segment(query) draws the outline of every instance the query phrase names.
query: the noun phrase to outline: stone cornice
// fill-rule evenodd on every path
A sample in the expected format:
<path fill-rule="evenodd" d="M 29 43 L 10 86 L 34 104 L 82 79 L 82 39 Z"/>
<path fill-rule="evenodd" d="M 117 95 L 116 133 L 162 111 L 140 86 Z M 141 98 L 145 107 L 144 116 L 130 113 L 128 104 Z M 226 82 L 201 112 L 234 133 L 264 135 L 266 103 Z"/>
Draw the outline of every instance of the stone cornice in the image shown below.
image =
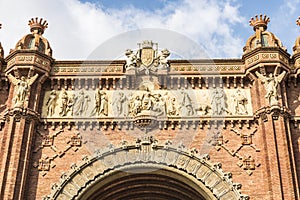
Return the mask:
<path fill-rule="evenodd" d="M 124 61 L 111 61 L 108 60 L 104 61 L 59 61 L 55 62 L 52 68 L 51 72 L 51 76 L 84 76 L 107 75 L 123 75 L 124 73 L 123 67 L 125 63 Z"/>
<path fill-rule="evenodd" d="M 30 54 L 37 55 L 49 60 L 49 61 L 54 62 L 55 60 L 55 59 L 42 53 L 35 50 L 28 50 L 22 49 L 20 50 L 13 50 L 5 59 L 6 63 L 7 62 L 12 58 L 18 54 Z"/>
<path fill-rule="evenodd" d="M 91 129 L 89 130 L 97 129 L 101 129 L 105 130 L 112 129 L 126 129 L 126 130 L 138 128 L 145 128 L 165 130 L 170 129 L 202 129 L 205 127 L 210 128 L 214 125 L 222 127 L 225 129 L 228 126 L 232 128 L 235 127 L 241 128 L 244 126 L 248 128 L 255 122 L 257 117 L 253 116 L 242 116 L 228 117 L 220 116 L 218 117 L 176 117 L 158 118 L 154 121 L 150 123 L 152 123 L 151 127 L 140 127 L 139 124 L 140 122 L 135 118 L 126 118 L 118 117 L 120 118 L 113 117 L 91 118 L 41 118 L 45 128 L 52 127 L 53 130 L 57 128 L 61 129 L 65 127 L 69 129 L 75 128 L 76 129 Z"/>
<path fill-rule="evenodd" d="M 244 60 L 259 52 L 266 52 L 275 51 L 279 52 L 287 57 L 290 57 L 290 54 L 285 50 L 280 47 L 258 47 L 254 49 L 253 50 L 242 55 L 242 59 Z"/>
<path fill-rule="evenodd" d="M 9 117 L 15 117 L 16 121 L 18 121 L 22 118 L 26 118 L 24 119 L 29 120 L 39 121 L 40 119 L 40 114 L 37 112 L 36 112 L 29 108 L 14 108 L 12 109 L 7 109 L 4 113 L 4 115 L 5 121 L 9 122 L 8 116 Z"/>
<path fill-rule="evenodd" d="M 203 59 L 201 60 L 169 60 L 170 65 L 170 69 L 168 74 L 172 75 L 205 75 L 203 74 L 212 75 L 222 75 L 237 74 L 241 75 L 244 71 L 244 67 L 241 59 Z M 74 75 L 78 76 L 85 75 L 91 76 L 100 75 L 127 75 L 123 68 L 125 61 L 123 60 L 117 60 L 113 61 L 105 60 L 100 61 L 56 61 L 52 68 L 51 75 L 54 76 L 70 76 Z M 158 75 L 160 74 L 158 71 Z"/>
<path fill-rule="evenodd" d="M 51 69 L 52 63 L 53 65 L 54 60 L 53 58 L 34 50 L 16 50 L 11 53 L 11 54 L 7 56 L 5 60 L 7 64 L 5 71 L 5 73 L 10 73 L 17 66 L 18 68 L 27 67 L 27 68 L 32 66 L 36 68 L 35 69 L 44 73 L 49 73 Z"/>
<path fill-rule="evenodd" d="M 255 118 L 260 118 L 264 121 L 268 121 L 267 115 L 271 115 L 274 120 L 275 118 L 275 120 L 279 118 L 279 116 L 290 119 L 291 117 L 291 112 L 287 108 L 283 106 L 279 106 L 273 105 L 274 106 L 269 106 L 263 107 L 255 111 L 254 114 Z"/>
<path fill-rule="evenodd" d="M 272 65 L 277 66 L 275 65 L 281 64 L 282 67 L 289 71 L 293 68 L 290 65 L 290 55 L 285 51 L 278 47 L 279 48 L 271 47 L 260 47 L 244 55 L 243 54 L 243 59 L 245 59 L 245 67 L 246 71 L 250 71 L 254 68 L 255 68 L 259 65 Z"/>

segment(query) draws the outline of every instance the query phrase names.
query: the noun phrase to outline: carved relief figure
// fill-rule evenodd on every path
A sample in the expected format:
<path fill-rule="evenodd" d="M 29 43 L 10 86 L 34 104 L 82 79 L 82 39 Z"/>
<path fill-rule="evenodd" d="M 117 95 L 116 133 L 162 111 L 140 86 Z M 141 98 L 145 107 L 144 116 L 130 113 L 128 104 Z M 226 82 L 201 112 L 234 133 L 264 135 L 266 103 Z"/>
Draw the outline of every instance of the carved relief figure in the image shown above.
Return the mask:
<path fill-rule="evenodd" d="M 100 114 L 101 98 L 101 91 L 98 87 L 95 92 L 95 105 L 93 110 L 91 114 L 92 117 L 94 115 L 97 114 L 99 115 Z"/>
<path fill-rule="evenodd" d="M 153 95 L 154 98 L 153 103 L 153 109 L 152 109 L 156 114 L 158 116 L 166 116 L 166 104 L 165 100 L 162 96 L 161 94 L 155 94 L 157 95 Z"/>
<path fill-rule="evenodd" d="M 227 110 L 226 105 L 226 96 L 224 90 L 220 88 L 215 88 L 212 93 L 211 106 L 212 104 L 212 114 L 215 115 L 224 115 L 227 111 L 227 113 L 231 113 Z"/>
<path fill-rule="evenodd" d="M 264 76 L 257 71 L 255 73 L 258 77 L 263 83 L 265 87 L 266 91 L 265 99 L 266 98 L 267 98 L 269 102 L 269 105 L 277 105 L 278 103 L 279 96 L 278 91 L 278 87 L 280 83 L 283 79 L 286 73 L 284 70 L 281 74 L 280 73 L 277 77 L 275 74 L 269 73 L 268 76 Z M 276 69 L 275 71 L 277 71 Z"/>
<path fill-rule="evenodd" d="M 176 98 L 175 97 L 171 98 L 166 92 L 167 99 L 166 97 L 166 103 L 167 115 L 172 116 L 178 116 L 179 114 L 178 106 L 176 102 Z"/>
<path fill-rule="evenodd" d="M 243 115 L 248 114 L 246 106 L 248 100 L 245 96 L 241 91 L 239 88 L 236 93 L 237 94 L 232 95 L 234 104 L 234 113 L 239 115 Z"/>
<path fill-rule="evenodd" d="M 142 108 L 142 102 L 139 96 L 137 96 L 133 99 L 133 103 L 132 101 L 131 106 L 132 106 L 130 112 L 132 116 L 136 116 L 137 114 L 141 112 Z"/>
<path fill-rule="evenodd" d="M 119 116 L 124 115 L 124 116 L 126 115 L 125 106 L 126 105 L 124 105 L 127 99 L 124 93 L 120 92 L 119 91 L 117 98 L 116 96 L 112 104 L 114 107 L 116 111 L 116 112 Z"/>
<path fill-rule="evenodd" d="M 47 109 L 47 115 L 51 117 L 54 114 L 56 105 L 57 95 L 55 90 L 52 90 L 50 93 L 49 97 L 46 103 Z"/>
<path fill-rule="evenodd" d="M 170 65 L 168 65 L 168 61 L 167 58 L 170 54 L 169 50 L 165 49 L 164 48 L 158 56 L 159 61 L 159 65 L 158 69 L 168 69 L 166 68 Z"/>
<path fill-rule="evenodd" d="M 128 109 L 127 107 L 128 111 L 128 115 L 131 116 L 133 116 L 133 110 L 134 104 L 133 106 L 134 102 L 134 97 L 133 93 L 130 93 L 128 96 Z"/>
<path fill-rule="evenodd" d="M 38 77 L 38 74 L 27 79 L 23 76 L 19 79 L 18 79 L 10 74 L 8 74 L 8 78 L 17 88 L 16 97 L 15 95 L 14 101 L 15 99 L 15 103 L 14 107 L 23 107 L 29 91 L 30 89 L 30 87 Z"/>
<path fill-rule="evenodd" d="M 136 56 L 131 49 L 127 49 L 125 53 L 126 57 L 127 56 L 126 60 L 125 69 L 128 70 L 135 69 L 137 58 Z"/>
<path fill-rule="evenodd" d="M 151 110 L 153 105 L 151 104 L 153 104 L 152 100 L 152 96 L 150 92 L 147 90 L 147 92 L 143 94 L 142 99 L 142 108 L 140 109 L 145 110 Z"/>
<path fill-rule="evenodd" d="M 63 89 L 62 88 L 61 97 L 61 110 L 59 114 L 62 116 L 66 116 L 67 114 L 68 100 L 68 96 L 67 92 Z"/>
<path fill-rule="evenodd" d="M 108 98 L 106 93 L 105 92 L 101 92 L 100 95 L 100 100 L 101 98 L 100 105 L 99 114 L 101 115 L 108 116 Z"/>
<path fill-rule="evenodd" d="M 107 94 L 99 89 L 97 89 L 95 93 L 95 106 L 91 114 L 91 116 L 96 115 L 94 114 L 108 116 L 108 99 Z"/>
<path fill-rule="evenodd" d="M 67 114 L 69 111 L 72 117 L 74 113 L 75 96 L 75 94 L 70 94 L 72 95 L 68 98 L 67 107 Z"/>
<path fill-rule="evenodd" d="M 187 95 L 189 94 L 183 91 L 181 91 L 182 96 L 181 107 L 181 112 L 182 116 L 190 116 L 194 114 L 194 112 L 191 99 L 189 95 Z"/>
<path fill-rule="evenodd" d="M 90 98 L 88 94 L 87 96 L 82 89 L 79 93 L 79 95 L 75 97 L 74 110 L 74 114 L 77 115 L 85 115 L 87 110 L 88 110 L 88 103 L 90 102 Z"/>

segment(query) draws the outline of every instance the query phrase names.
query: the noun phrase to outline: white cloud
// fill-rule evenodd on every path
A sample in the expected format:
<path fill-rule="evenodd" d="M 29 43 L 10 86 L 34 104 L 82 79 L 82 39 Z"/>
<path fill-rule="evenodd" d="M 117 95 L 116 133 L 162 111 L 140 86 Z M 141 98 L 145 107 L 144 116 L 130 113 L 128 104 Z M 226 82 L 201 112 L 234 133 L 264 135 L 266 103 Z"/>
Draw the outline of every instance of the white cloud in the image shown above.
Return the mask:
<path fill-rule="evenodd" d="M 289 12 L 289 13 L 293 14 L 297 11 L 297 7 L 299 7 L 296 5 L 300 3 L 300 0 L 286 0 L 284 6 L 288 8 Z"/>
<path fill-rule="evenodd" d="M 300 34 L 300 29 L 296 25 L 296 20 L 298 17 L 300 10 L 299 8 L 300 0 L 284 0 L 284 4 L 280 5 L 278 9 L 273 11 L 274 12 L 270 15 L 271 21 L 268 30 L 272 32 L 282 41 L 284 46 L 287 47 L 288 52 L 293 55 L 292 49 L 294 45 L 294 43 L 296 39 Z"/>
<path fill-rule="evenodd" d="M 100 6 L 89 3 L 82 3 L 76 0 L 55 0 L 51 1 L 41 0 L 30 0 L 26 1 L 10 0 L 10 1 L 0 1 L 0 21 L 3 25 L 3 29 L 0 32 L 0 40 L 5 49 L 5 55 L 7 55 L 10 48 L 13 48 L 19 39 L 28 32 L 29 27 L 26 27 L 27 20 L 36 16 L 45 18 L 49 22 L 49 26 L 44 35 L 49 41 L 53 49 L 53 54 L 56 59 L 85 59 L 96 48 L 111 37 L 130 30 L 148 28 L 163 28 L 178 32 L 183 34 L 195 41 L 202 44 L 211 57 L 239 57 L 242 53 L 242 48 L 245 42 L 238 38 L 234 31 L 233 26 L 237 24 L 241 24 L 244 20 L 240 15 L 238 9 L 238 5 L 234 5 L 234 1 L 226 1 L 225 3 L 215 0 L 186 0 L 174 3 L 166 3 L 166 7 L 152 11 L 143 10 L 130 6 L 118 10 L 112 9 L 105 9 Z"/>

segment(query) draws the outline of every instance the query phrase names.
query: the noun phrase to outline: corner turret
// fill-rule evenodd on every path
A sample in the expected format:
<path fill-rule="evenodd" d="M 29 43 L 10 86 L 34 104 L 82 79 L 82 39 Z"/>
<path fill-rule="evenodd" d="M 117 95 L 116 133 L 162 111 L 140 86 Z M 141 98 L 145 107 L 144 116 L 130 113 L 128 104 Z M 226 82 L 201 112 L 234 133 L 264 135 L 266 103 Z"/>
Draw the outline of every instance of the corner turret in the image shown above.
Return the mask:
<path fill-rule="evenodd" d="M 28 50 L 36 50 L 40 52 L 49 56 L 52 56 L 52 50 L 49 43 L 47 39 L 42 36 L 45 30 L 48 26 L 48 25 L 47 21 L 42 19 L 41 17 L 40 21 L 37 17 L 35 19 L 33 18 L 29 21 L 28 26 L 29 24 L 31 33 L 26 35 L 21 39 L 18 41 L 14 49 L 15 50 L 25 49 Z"/>
<path fill-rule="evenodd" d="M 262 47 L 279 47 L 285 51 L 286 51 L 286 49 L 283 45 L 281 41 L 272 33 L 268 31 L 267 30 L 267 26 L 270 21 L 270 18 L 265 15 L 259 14 L 261 15 L 256 15 L 254 18 L 252 17 L 249 22 L 250 26 L 253 26 L 253 30 L 255 31 L 255 35 L 250 36 L 246 43 L 246 45 L 243 49 L 244 53 L 247 53 L 257 48 Z"/>
<path fill-rule="evenodd" d="M 3 140 L 2 146 L 7 148 L 3 151 L 7 153 L 0 156 L 0 160 L 11 160 L 3 165 L 1 169 L 8 169 L 4 173 L 0 173 L 0 188 L 3 188 L 0 192 L 0 199 L 25 199 L 26 184 L 21 184 L 19 182 L 26 183 L 26 181 L 29 165 L 30 164 L 28 155 L 31 155 L 31 144 L 35 135 L 36 125 L 40 121 L 40 116 L 38 112 L 38 108 L 42 91 L 43 83 L 49 76 L 53 62 L 52 53 L 49 43 L 42 35 L 49 24 L 41 19 L 36 18 L 29 21 L 31 33 L 26 35 L 18 42 L 16 46 L 5 59 L 6 67 L 4 71 L 6 79 L 10 81 L 8 100 L 6 103 L 7 108 L 4 114 L 5 123 L 3 127 L 3 134 L 9 138 L 13 138 L 13 143 L 9 140 Z M 19 169 L 18 173 L 14 173 L 16 169 Z"/>

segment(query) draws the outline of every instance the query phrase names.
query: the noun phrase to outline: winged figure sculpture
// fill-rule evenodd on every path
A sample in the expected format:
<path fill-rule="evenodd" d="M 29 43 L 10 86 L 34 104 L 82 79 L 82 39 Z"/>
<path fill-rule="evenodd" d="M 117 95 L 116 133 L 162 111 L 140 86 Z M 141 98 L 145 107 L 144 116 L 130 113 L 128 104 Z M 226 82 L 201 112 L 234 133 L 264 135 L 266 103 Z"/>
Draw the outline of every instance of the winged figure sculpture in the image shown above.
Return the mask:
<path fill-rule="evenodd" d="M 26 79 L 23 75 L 20 79 L 19 79 L 10 74 L 7 75 L 7 76 L 9 80 L 10 80 L 13 85 L 17 87 L 16 90 L 16 94 L 14 98 L 15 102 L 14 108 L 15 107 L 23 107 L 25 101 L 27 96 L 30 89 L 30 87 L 38 77 L 38 74 Z"/>
<path fill-rule="evenodd" d="M 275 73 L 270 73 L 266 76 L 262 75 L 257 70 L 255 73 L 265 86 L 266 92 L 265 99 L 266 97 L 269 101 L 270 106 L 271 105 L 275 105 L 278 104 L 279 95 L 278 91 L 278 87 L 280 83 L 283 79 L 286 73 L 286 71 L 284 71 L 280 74 L 276 76 Z"/>

